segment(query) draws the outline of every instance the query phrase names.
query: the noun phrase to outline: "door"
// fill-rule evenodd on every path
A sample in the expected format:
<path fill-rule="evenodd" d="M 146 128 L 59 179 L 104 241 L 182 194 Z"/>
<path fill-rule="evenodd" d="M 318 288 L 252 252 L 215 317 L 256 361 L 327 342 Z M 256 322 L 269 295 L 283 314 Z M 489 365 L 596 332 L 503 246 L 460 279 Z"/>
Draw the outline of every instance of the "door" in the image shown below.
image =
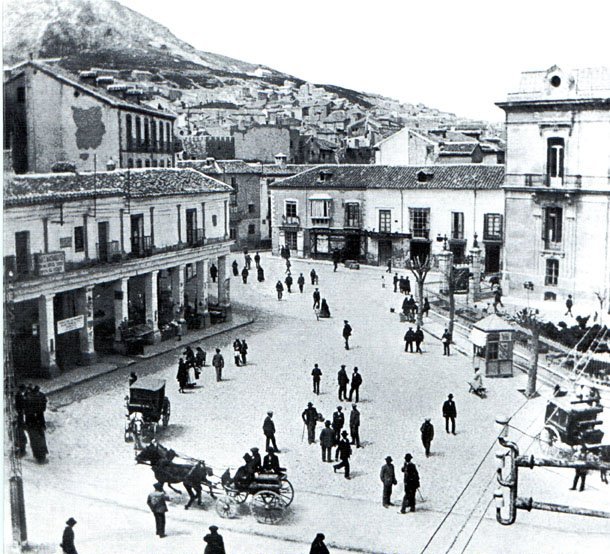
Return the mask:
<path fill-rule="evenodd" d="M 108 222 L 98 222 L 98 257 L 100 261 L 109 261 L 108 257 Z"/>
<path fill-rule="evenodd" d="M 392 254 L 392 240 L 378 240 L 378 261 L 379 265 L 385 265 L 390 258 L 391 260 Z"/>
<path fill-rule="evenodd" d="M 360 235 L 347 235 L 345 238 L 345 247 L 344 245 L 345 253 L 345 259 L 351 259 L 356 260 L 360 259 Z"/>
<path fill-rule="evenodd" d="M 131 247 L 132 253 L 138 255 L 143 252 L 144 232 L 144 219 L 143 214 L 137 214 L 135 215 L 131 215 Z"/>
<path fill-rule="evenodd" d="M 29 231 L 15 232 L 16 271 L 18 275 L 26 275 L 30 273 L 30 235 Z"/>
<path fill-rule="evenodd" d="M 500 250 L 501 246 L 497 244 L 485 244 L 485 273 L 498 273 L 500 270 Z"/>
<path fill-rule="evenodd" d="M 196 240 L 197 218 L 197 213 L 196 209 L 186 209 L 186 236 L 187 244 L 191 245 L 195 244 Z"/>

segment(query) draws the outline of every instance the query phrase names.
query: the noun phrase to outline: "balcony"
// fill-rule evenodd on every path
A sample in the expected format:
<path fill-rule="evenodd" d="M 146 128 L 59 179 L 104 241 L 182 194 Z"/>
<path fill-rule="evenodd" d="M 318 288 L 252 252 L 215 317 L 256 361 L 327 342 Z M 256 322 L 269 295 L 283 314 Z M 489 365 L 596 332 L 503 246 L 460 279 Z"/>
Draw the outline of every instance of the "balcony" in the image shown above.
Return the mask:
<path fill-rule="evenodd" d="M 411 230 L 411 234 L 413 239 L 424 239 L 429 240 L 430 229 L 426 228 L 415 228 Z"/>
<path fill-rule="evenodd" d="M 136 237 L 132 236 L 131 241 L 131 257 L 147 257 L 153 254 L 152 238 L 149 236 Z"/>
<path fill-rule="evenodd" d="M 198 229 L 194 229 L 189 233 L 187 230 L 187 244 L 191 247 L 197 247 L 204 246 L 205 242 L 205 231 L 202 227 Z"/>
<path fill-rule="evenodd" d="M 524 186 L 531 188 L 559 188 L 573 190 L 579 190 L 582 186 L 582 175 L 566 175 L 558 177 L 553 177 L 548 174 L 532 174 L 530 173 L 522 175 Z M 518 175 L 510 174 L 506 177 L 515 177 Z"/>
<path fill-rule="evenodd" d="M 6 256 L 4 259 L 4 268 L 6 277 L 12 276 L 13 280 L 18 281 L 43 277 L 65 272 L 66 267 L 65 258 L 65 253 L 61 251 L 45 253 L 39 253 L 32 255 L 14 256 Z"/>
<path fill-rule="evenodd" d="M 280 225 L 287 227 L 299 227 L 300 225 L 300 220 L 299 216 L 293 215 L 282 215 L 282 224 Z"/>
<path fill-rule="evenodd" d="M 108 262 L 119 261 L 122 257 L 119 241 L 112 241 L 104 243 L 96 243 L 96 256 L 98 261 L 103 262 Z"/>
<path fill-rule="evenodd" d="M 323 217 L 317 216 L 319 217 L 312 217 L 311 220 L 311 225 L 312 227 L 321 228 L 329 228 L 331 225 L 331 218 L 329 217 Z"/>
<path fill-rule="evenodd" d="M 344 227 L 347 229 L 360 229 L 361 227 L 361 222 L 359 217 L 347 217 L 346 215 L 344 222 Z"/>

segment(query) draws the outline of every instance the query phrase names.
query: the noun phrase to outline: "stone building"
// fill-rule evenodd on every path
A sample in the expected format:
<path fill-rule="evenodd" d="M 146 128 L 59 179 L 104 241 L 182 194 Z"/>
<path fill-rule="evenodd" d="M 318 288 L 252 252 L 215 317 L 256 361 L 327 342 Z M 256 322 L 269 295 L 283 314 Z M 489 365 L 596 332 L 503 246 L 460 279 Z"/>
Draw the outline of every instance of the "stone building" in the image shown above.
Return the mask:
<path fill-rule="evenodd" d="M 285 153 L 289 162 L 295 161 L 299 145 L 299 130 L 277 125 L 256 125 L 244 130 L 234 129 L 231 134 L 234 139 L 235 158 L 249 162 L 259 162 L 266 163 L 273 162 L 278 152 Z"/>
<path fill-rule="evenodd" d="M 175 116 L 137 102 L 142 91 L 125 84 L 115 84 L 115 77 L 100 70 L 81 71 L 77 76 L 58 66 L 30 60 L 12 69 L 4 83 L 4 148 L 13 150 L 13 168 L 16 173 L 42 173 L 51 171 L 54 163 L 62 161 L 73 163 L 78 171 L 92 171 L 96 168 L 105 169 L 108 163 L 121 167 L 170 167 L 174 165 L 173 125 Z"/>
<path fill-rule="evenodd" d="M 514 294 L 525 294 L 524 283 L 530 282 L 534 284 L 533 294 L 536 298 L 565 300 L 569 293 L 576 299 L 594 299 L 596 291 L 607 297 L 610 283 L 610 68 L 592 68 L 569 70 L 554 66 L 546 70 L 522 73 L 519 89 L 508 94 L 507 100 L 496 104 L 506 112 L 507 144 L 505 192 L 506 234 L 503 278 L 505 289 Z"/>
<path fill-rule="evenodd" d="M 210 324 L 210 314 L 225 317 L 231 314 L 226 260 L 230 247 L 228 218 L 230 187 L 191 169 L 162 169 L 158 168 L 89 173 L 12 175 L 5 178 L 4 207 L 4 254 L 5 280 L 14 308 L 13 339 L 14 363 L 18 374 L 53 376 L 61 369 L 94 360 L 97 352 L 122 351 L 173 336 L 178 325 L 200 327 Z M 209 273 L 212 263 L 218 268 L 218 284 L 210 284 Z"/>

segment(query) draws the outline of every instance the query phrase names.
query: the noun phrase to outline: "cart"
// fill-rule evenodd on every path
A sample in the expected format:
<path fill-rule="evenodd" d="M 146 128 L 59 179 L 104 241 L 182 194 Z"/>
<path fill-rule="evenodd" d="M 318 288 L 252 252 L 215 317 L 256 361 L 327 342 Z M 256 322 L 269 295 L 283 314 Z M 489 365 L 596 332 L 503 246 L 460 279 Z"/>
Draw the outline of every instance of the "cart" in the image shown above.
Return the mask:
<path fill-rule="evenodd" d="M 144 377 L 139 379 L 130 386 L 130 395 L 126 397 L 127 419 L 125 426 L 125 442 L 136 441 L 136 445 L 142 441 L 149 442 L 155 437 L 160 419 L 164 428 L 168 426 L 171 410 L 170 400 L 165 396 L 165 380 Z"/>

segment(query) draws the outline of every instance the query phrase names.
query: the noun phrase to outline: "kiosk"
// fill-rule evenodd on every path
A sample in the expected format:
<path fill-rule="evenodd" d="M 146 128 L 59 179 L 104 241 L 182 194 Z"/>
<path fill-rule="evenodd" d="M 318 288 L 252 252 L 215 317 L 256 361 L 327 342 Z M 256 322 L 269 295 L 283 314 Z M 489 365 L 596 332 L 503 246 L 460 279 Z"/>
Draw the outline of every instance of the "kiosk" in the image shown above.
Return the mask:
<path fill-rule="evenodd" d="M 473 368 L 484 369 L 485 377 L 513 377 L 513 346 L 515 329 L 507 322 L 493 313 L 476 323 L 471 330 L 470 339 L 473 344 Z"/>

